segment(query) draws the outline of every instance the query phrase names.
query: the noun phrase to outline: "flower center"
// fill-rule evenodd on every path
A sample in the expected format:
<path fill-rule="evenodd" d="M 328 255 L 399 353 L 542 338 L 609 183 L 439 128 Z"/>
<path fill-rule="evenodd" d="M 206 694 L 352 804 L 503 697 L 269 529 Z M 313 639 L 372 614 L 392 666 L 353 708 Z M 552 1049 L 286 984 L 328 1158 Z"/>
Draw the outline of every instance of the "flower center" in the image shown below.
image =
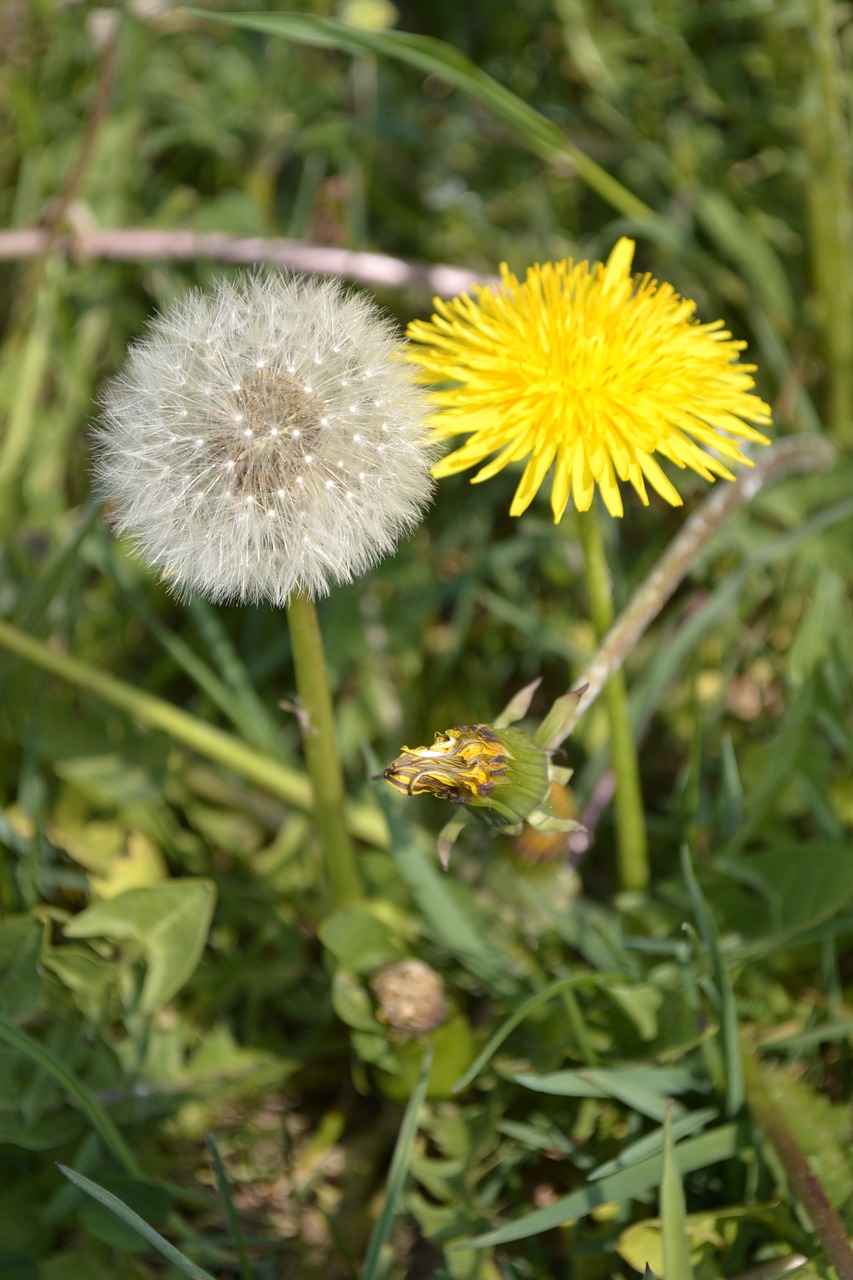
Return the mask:
<path fill-rule="evenodd" d="M 322 396 L 299 382 L 293 375 L 260 368 L 234 390 L 228 404 L 217 411 L 212 425 L 216 437 L 214 444 L 226 483 L 236 495 L 263 501 L 284 490 L 292 490 L 295 481 L 310 469 L 323 433 L 326 404 Z"/>

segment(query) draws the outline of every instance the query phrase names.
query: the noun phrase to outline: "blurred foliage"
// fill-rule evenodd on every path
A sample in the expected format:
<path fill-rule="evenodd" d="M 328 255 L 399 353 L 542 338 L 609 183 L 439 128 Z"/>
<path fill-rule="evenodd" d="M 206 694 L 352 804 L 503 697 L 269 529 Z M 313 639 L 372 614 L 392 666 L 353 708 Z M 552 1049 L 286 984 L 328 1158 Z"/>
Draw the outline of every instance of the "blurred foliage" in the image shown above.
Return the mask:
<path fill-rule="evenodd" d="M 140 0 L 121 10 L 44 0 L 7 0 L 0 11 L 0 219 L 5 226 L 194 228 L 243 235 L 279 235 L 491 271 L 567 255 L 601 257 L 624 232 L 638 239 L 638 261 L 747 340 L 780 434 L 828 428 L 843 447 L 831 474 L 789 480 L 764 493 L 723 530 L 627 664 L 637 718 L 655 876 L 649 896 L 614 896 L 609 815 L 582 865 L 522 863 L 508 842 L 469 828 L 444 878 L 433 854 L 442 805 L 379 794 L 363 745 L 381 762 L 451 724 L 489 721 L 515 690 L 541 674 L 535 717 L 576 680 L 593 648 L 571 523 L 554 528 L 542 503 L 517 522 L 507 517 L 513 475 L 473 489 L 462 476 L 443 483 L 426 522 L 396 556 L 320 605 L 351 794 L 387 814 L 391 849 L 363 848 L 364 905 L 330 916 L 310 818 L 97 699 L 0 651 L 0 1274 L 15 1280 L 133 1280 L 178 1272 L 133 1230 L 56 1171 L 57 1160 L 104 1188 L 217 1277 L 239 1275 L 240 1255 L 204 1136 L 214 1131 L 255 1279 L 358 1273 L 469 1278 L 633 1275 L 733 1276 L 801 1254 L 809 1277 L 829 1268 L 764 1136 L 743 1106 L 739 1034 L 764 1054 L 814 1170 L 853 1233 L 850 1147 L 853 895 L 851 746 L 851 420 L 840 396 L 833 271 L 820 230 L 833 190 L 814 128 L 824 91 L 812 10 L 804 3 L 545 0 L 315 4 L 302 11 L 442 38 L 540 112 L 658 215 L 652 224 L 619 216 L 564 163 L 546 164 L 480 105 L 400 62 L 289 43 Z M 272 610 L 179 603 L 104 533 L 90 494 L 88 435 L 100 388 L 154 307 L 225 269 L 211 263 L 87 261 L 73 256 L 1 265 L 0 616 L 62 651 L 228 730 L 292 769 L 301 768 L 286 628 Z M 447 1018 L 429 1032 L 396 1028 L 376 1002 L 375 973 L 416 956 L 444 981 Z M 685 517 L 656 503 L 609 526 L 617 600 L 623 604 Z M 596 705 L 565 751 L 582 813 L 607 769 L 605 719 Z M 396 1220 L 379 1219 L 393 1147 L 428 1044 L 436 1049 L 416 1138 L 386 1187 Z M 379 297 L 402 321 L 429 308 L 429 296 L 419 289 Z M 853 24 L 837 10 L 838 64 L 850 65 Z M 95 109 L 115 31 L 114 81 L 104 112 Z M 699 480 L 686 485 L 688 510 L 702 497 Z M 259 7 L 219 1 L 223 14 Z"/>

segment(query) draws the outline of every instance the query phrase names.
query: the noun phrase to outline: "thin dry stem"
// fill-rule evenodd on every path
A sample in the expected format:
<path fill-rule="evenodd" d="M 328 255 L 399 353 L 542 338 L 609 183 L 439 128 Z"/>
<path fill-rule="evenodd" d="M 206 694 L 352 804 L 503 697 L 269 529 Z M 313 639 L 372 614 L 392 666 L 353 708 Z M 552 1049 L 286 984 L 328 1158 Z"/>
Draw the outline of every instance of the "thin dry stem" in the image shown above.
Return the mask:
<path fill-rule="evenodd" d="M 473 283 L 490 284 L 495 280 L 451 265 L 415 263 L 383 254 L 324 247 L 284 238 L 235 237 L 222 233 L 199 233 L 191 230 L 134 228 L 106 230 L 80 226 L 71 233 L 51 237 L 49 231 L 35 227 L 0 232 L 0 262 L 40 257 L 48 248 L 54 253 L 67 255 L 78 261 L 96 259 L 129 262 L 157 260 L 182 261 L 209 259 L 225 263 L 247 265 L 264 262 L 309 274 L 336 276 L 372 287 L 385 288 L 421 287 L 440 296 L 452 296 L 470 289 Z"/>

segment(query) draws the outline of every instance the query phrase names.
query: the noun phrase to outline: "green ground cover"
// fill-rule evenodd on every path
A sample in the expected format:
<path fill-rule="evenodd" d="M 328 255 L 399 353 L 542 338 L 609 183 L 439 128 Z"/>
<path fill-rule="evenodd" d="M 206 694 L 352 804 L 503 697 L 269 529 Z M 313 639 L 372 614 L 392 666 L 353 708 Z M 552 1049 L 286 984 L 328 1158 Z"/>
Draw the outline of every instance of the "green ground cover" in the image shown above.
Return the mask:
<path fill-rule="evenodd" d="M 853 195 L 849 120 L 853 21 L 829 2 L 555 0 L 317 4 L 296 14 L 217 3 L 215 22 L 165 3 L 116 8 L 7 0 L 0 13 L 0 272 L 0 1280 L 137 1280 L 156 1276 L 517 1278 L 690 1277 L 853 1276 L 853 1161 L 850 1154 L 853 917 L 851 595 L 853 576 Z M 633 635 L 623 667 L 648 835 L 649 882 L 620 878 L 607 702 L 593 699 L 553 761 L 575 772 L 558 802 L 585 824 L 587 837 L 466 826 L 443 873 L 435 841 L 455 809 L 433 796 L 402 797 L 376 777 L 401 751 L 453 726 L 491 723 L 520 689 L 541 678 L 522 724 L 533 733 L 556 699 L 585 679 L 597 647 L 579 527 L 571 510 L 556 527 L 543 492 L 519 520 L 509 516 L 518 467 L 472 488 L 467 473 L 442 479 L 423 524 L 373 571 L 318 602 L 362 898 L 332 893 L 303 756 L 289 631 L 281 609 L 177 598 L 108 531 L 91 482 L 91 438 L 101 392 L 153 311 L 235 269 L 221 247 L 182 251 L 174 233 L 291 240 L 493 276 L 504 261 L 521 277 L 534 262 L 606 258 L 622 235 L 636 241 L 635 268 L 665 281 L 745 342 L 773 422 L 766 482 L 693 548 L 673 598 Z M 624 517 L 600 516 L 617 616 L 709 496 L 704 479 L 678 471 L 683 509 L 625 494 Z M 399 284 L 362 261 L 362 284 L 401 325 L 431 313 L 431 279 L 413 271 Z M 104 231 L 164 233 L 158 248 L 131 236 L 109 251 Z"/>

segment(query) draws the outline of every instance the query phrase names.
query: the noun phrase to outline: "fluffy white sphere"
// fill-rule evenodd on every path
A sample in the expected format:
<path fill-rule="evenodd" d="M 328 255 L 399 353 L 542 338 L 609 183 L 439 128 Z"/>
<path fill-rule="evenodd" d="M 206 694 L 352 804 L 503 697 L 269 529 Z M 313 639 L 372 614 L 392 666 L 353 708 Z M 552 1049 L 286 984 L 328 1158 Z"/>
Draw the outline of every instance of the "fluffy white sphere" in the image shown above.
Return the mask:
<path fill-rule="evenodd" d="M 368 298 L 346 291 L 341 284 L 267 271 L 218 284 L 211 294 L 195 290 L 153 320 L 146 336 L 131 347 L 125 369 L 106 389 L 96 448 L 96 473 L 116 530 L 129 533 L 140 556 L 160 569 L 174 590 L 193 589 L 213 600 L 269 600 L 281 606 L 295 590 L 314 597 L 328 593 L 330 581 L 349 581 L 369 568 L 421 519 L 433 489 L 429 469 L 437 454 L 427 432 L 428 400 L 401 357 L 396 328 Z"/>

